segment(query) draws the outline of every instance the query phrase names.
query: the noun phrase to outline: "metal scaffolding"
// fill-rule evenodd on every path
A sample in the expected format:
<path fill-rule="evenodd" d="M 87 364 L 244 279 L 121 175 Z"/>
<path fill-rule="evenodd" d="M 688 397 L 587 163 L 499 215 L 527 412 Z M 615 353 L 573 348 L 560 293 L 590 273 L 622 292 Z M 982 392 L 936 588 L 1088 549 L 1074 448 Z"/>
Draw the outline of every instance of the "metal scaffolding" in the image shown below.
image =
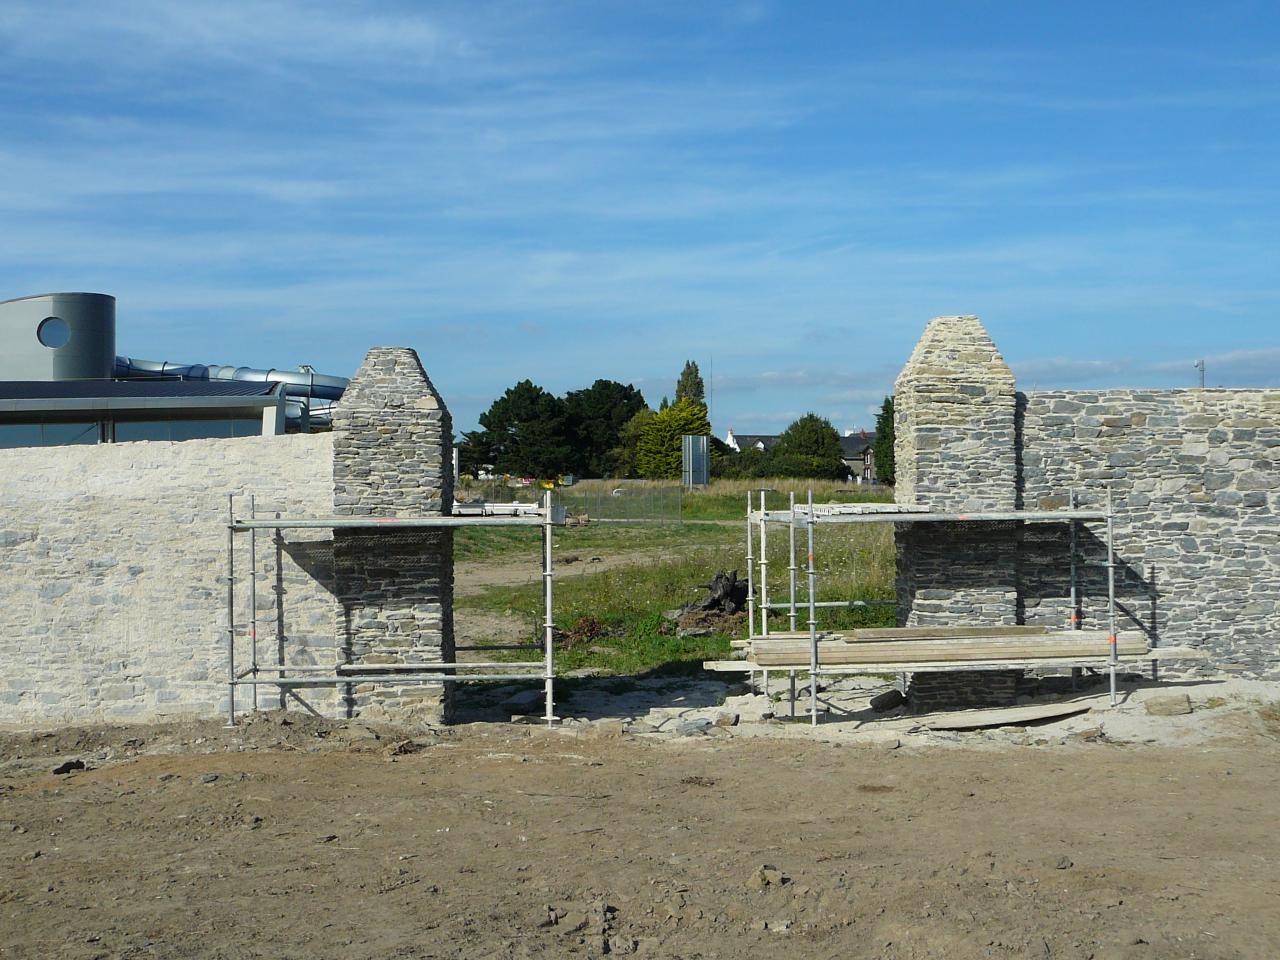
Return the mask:
<path fill-rule="evenodd" d="M 1077 532 L 1079 523 L 1092 521 L 1105 523 L 1104 538 L 1108 589 L 1107 610 L 1111 704 L 1116 706 L 1118 657 L 1117 638 L 1113 501 L 1110 487 L 1106 490 L 1105 509 L 1080 509 L 1076 493 L 1070 493 L 1067 509 L 958 512 L 933 512 L 926 509 L 876 503 L 814 505 L 812 489 L 805 504 L 797 504 L 793 493 L 786 510 L 767 510 L 764 490 L 760 491 L 758 510 L 747 495 L 748 643 L 770 639 L 769 614 L 786 610 L 789 631 L 796 632 L 798 601 L 808 608 L 810 720 L 816 726 L 818 714 L 818 679 L 824 672 L 850 673 L 856 670 L 823 668 L 819 661 L 817 614 L 818 608 L 848 608 L 897 605 L 895 600 L 869 601 L 817 600 L 817 575 L 815 563 L 816 528 L 825 524 L 874 523 L 1068 523 L 1070 531 L 1070 629 L 1082 629 L 1078 583 Z M 788 601 L 770 603 L 768 592 L 767 528 L 771 524 L 788 526 Z M 807 538 L 807 590 L 802 602 L 798 599 L 796 530 L 803 527 Z M 798 667 L 784 667 L 776 671 L 789 673 L 792 710 L 794 716 L 795 683 Z M 769 695 L 769 668 L 761 667 L 763 693 Z M 753 534 L 759 538 L 759 557 L 753 555 Z M 753 562 L 758 563 L 758 576 L 752 572 Z"/>
<path fill-rule="evenodd" d="M 235 495 L 228 496 L 227 547 L 227 608 L 228 726 L 236 725 L 236 688 L 248 687 L 252 690 L 252 709 L 258 709 L 258 686 L 271 686 L 293 695 L 298 688 L 332 687 L 385 683 L 457 683 L 482 681 L 541 680 L 544 686 L 545 723 L 554 724 L 553 526 L 564 524 L 564 509 L 553 506 L 551 491 L 546 491 L 541 504 L 501 503 L 473 503 L 456 506 L 454 516 L 394 517 L 352 516 L 348 517 L 258 518 L 255 497 L 250 494 L 248 516 L 237 516 Z M 277 637 L 277 663 L 267 665 L 259 661 L 257 590 L 257 532 L 296 529 L 356 530 L 378 532 L 512 526 L 541 527 L 541 558 L 544 605 L 541 670 L 530 673 L 531 661 L 458 662 L 381 664 L 337 663 L 331 666 L 286 663 L 283 636 Z M 235 537 L 247 533 L 249 538 L 249 623 L 237 624 L 235 609 L 238 580 L 235 563 Z M 236 634 L 246 626 L 250 653 L 250 666 L 236 670 Z M 489 646 L 472 649 L 517 649 Z M 518 649 L 537 649 L 521 645 Z"/>

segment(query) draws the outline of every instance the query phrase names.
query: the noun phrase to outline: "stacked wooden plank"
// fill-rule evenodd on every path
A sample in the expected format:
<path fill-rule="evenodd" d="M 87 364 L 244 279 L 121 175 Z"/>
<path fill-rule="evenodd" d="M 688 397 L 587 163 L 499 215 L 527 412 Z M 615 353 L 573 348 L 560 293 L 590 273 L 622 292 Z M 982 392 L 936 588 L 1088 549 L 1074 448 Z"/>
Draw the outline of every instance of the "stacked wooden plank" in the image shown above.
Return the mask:
<path fill-rule="evenodd" d="M 1042 627 L 995 627 L 936 627 L 893 629 L 867 629 L 819 635 L 818 660 L 820 666 L 854 666 L 874 664 L 898 664 L 906 667 L 916 663 L 942 664 L 1003 663 L 1069 659 L 1094 660 L 1111 656 L 1106 632 L 1053 630 Z M 789 633 L 752 638 L 748 662 L 760 667 L 808 666 L 811 644 L 806 634 Z M 1118 638 L 1117 655 L 1124 660 L 1147 656 L 1149 648 L 1143 637 L 1130 635 Z"/>

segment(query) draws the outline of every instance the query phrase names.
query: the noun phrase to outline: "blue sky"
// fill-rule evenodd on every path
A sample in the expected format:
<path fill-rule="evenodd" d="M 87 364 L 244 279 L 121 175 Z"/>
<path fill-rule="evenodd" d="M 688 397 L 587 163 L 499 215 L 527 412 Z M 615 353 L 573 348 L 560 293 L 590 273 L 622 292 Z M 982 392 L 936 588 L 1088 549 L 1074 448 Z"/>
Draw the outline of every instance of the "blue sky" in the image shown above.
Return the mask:
<path fill-rule="evenodd" d="M 845 427 L 867 425 L 929 317 L 978 313 L 1026 387 L 1192 386 L 1195 358 L 1207 357 L 1209 385 L 1280 387 L 1280 8 L 1273 3 L 568 2 L 315 4 L 283 0 L 103 3 L 6 1 L 0 8 L 0 298 L 54 290 L 96 290 L 119 297 L 119 352 L 144 358 L 316 369 L 349 376 L 369 345 L 413 345 L 464 430 L 502 389 L 525 376 L 558 393 L 603 377 L 637 383 L 655 406 L 689 357 L 714 368 L 714 429 L 770 433 L 810 409 Z"/>

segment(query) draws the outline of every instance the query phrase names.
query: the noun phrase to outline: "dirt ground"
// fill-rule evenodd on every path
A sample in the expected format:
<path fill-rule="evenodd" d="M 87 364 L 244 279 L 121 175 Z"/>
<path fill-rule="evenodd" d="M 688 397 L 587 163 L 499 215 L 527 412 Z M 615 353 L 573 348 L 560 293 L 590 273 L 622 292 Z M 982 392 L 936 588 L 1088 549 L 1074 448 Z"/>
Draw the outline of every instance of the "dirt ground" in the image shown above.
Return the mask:
<path fill-rule="evenodd" d="M 539 582 L 542 574 L 541 561 L 537 554 L 501 562 L 491 559 L 483 561 L 465 561 L 457 563 L 455 569 L 455 596 L 463 597 L 474 595 L 495 586 L 519 586 Z M 621 551 L 596 549 L 561 552 L 555 558 L 555 576 L 561 578 L 592 574 L 651 561 L 663 557 L 663 552 L 635 550 Z"/>
<path fill-rule="evenodd" d="M 1274 737 L 1255 725 L 1226 723 L 1217 739 L 1173 747 L 1102 739 L 992 747 L 981 735 L 942 748 L 740 736 L 743 727 L 669 738 L 621 734 L 617 720 L 550 731 L 532 726 L 474 723 L 422 733 L 268 713 L 227 732 L 215 722 L 0 735 L 0 958 L 201 957 L 481 958 L 626 956 L 685 958 L 1274 958 L 1280 951 L 1280 770 Z M 88 768 L 59 775 L 52 768 L 71 757 Z"/>

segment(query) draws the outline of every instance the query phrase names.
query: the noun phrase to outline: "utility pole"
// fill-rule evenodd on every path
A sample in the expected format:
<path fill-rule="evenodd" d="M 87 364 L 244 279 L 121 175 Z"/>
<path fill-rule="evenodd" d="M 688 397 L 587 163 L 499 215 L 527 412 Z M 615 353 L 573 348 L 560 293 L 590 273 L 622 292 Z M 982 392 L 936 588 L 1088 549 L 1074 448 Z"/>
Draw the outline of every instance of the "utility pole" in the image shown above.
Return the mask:
<path fill-rule="evenodd" d="M 1199 386 L 1202 391 L 1205 387 L 1205 363 L 1204 359 L 1199 359 L 1192 366 L 1199 371 Z"/>
<path fill-rule="evenodd" d="M 708 419 L 709 423 L 714 423 L 714 357 L 712 353 L 709 358 L 709 371 L 706 383 L 706 396 L 708 408 Z"/>

